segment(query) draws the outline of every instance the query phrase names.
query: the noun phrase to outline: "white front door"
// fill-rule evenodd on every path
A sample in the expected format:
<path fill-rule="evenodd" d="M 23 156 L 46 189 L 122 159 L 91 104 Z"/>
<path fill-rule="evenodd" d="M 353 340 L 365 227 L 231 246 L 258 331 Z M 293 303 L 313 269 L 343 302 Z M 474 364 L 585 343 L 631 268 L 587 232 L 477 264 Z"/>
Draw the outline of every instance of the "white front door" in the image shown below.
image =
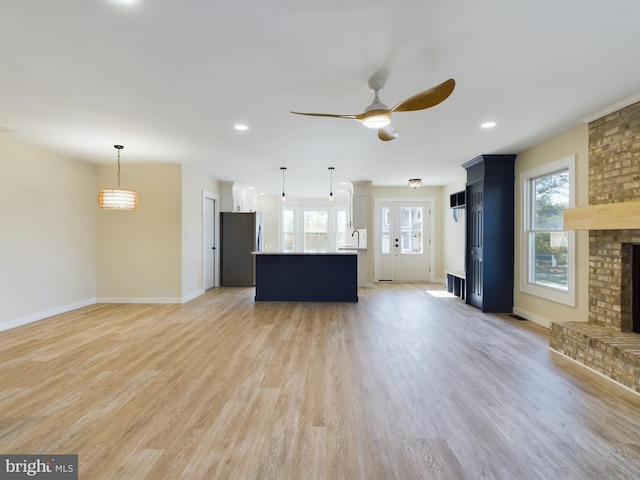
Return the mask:
<path fill-rule="evenodd" d="M 381 201 L 377 203 L 376 241 L 376 277 L 378 281 L 430 281 L 430 244 L 431 204 L 427 201 Z"/>

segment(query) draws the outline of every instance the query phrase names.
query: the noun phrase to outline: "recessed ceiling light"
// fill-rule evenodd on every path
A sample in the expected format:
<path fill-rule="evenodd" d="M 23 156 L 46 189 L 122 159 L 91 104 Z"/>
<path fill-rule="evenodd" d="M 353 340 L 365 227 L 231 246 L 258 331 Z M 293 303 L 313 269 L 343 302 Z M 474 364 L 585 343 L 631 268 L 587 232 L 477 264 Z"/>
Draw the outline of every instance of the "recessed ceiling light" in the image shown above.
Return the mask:
<path fill-rule="evenodd" d="M 236 124 L 234 127 L 235 129 L 240 131 L 244 131 L 248 130 L 248 126 L 243 124 Z"/>
<path fill-rule="evenodd" d="M 481 124 L 481 127 L 487 129 L 492 128 L 496 126 L 496 122 L 490 121 L 488 122 L 484 122 L 486 123 Z"/>
<path fill-rule="evenodd" d="M 116 3 L 122 5 L 126 7 L 136 7 L 139 2 L 139 0 L 112 0 L 113 3 Z"/>

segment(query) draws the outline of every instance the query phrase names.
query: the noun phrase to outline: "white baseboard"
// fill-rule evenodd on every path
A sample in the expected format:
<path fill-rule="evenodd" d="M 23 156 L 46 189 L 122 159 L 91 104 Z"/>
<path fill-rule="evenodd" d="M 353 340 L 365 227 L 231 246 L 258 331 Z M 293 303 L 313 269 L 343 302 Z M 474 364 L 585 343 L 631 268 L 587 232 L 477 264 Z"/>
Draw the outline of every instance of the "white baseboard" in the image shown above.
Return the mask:
<path fill-rule="evenodd" d="M 547 328 L 551 328 L 552 321 L 548 319 L 541 317 L 535 315 L 522 309 L 514 307 L 513 309 L 513 313 L 528 320 Z"/>
<path fill-rule="evenodd" d="M 183 303 L 182 298 L 178 297 L 99 297 L 96 299 L 96 303 L 112 303 L 135 304 L 178 304 Z"/>
<path fill-rule="evenodd" d="M 80 308 L 98 303 L 162 304 L 181 304 L 196 298 L 204 293 L 201 289 L 179 298 L 167 297 L 103 297 L 93 298 L 54 308 L 15 319 L 0 322 L 0 331 L 6 330 L 42 320 L 59 314 L 64 313 Z"/>
<path fill-rule="evenodd" d="M 184 295 L 182 298 L 181 303 L 185 303 L 196 298 L 205 293 L 204 290 L 198 290 L 190 294 Z"/>
<path fill-rule="evenodd" d="M 70 304 L 53 308 L 45 311 L 40 312 L 14 319 L 5 321 L 0 323 L 0 331 L 6 330 L 31 323 L 53 316 L 97 303 L 95 297 Z"/>

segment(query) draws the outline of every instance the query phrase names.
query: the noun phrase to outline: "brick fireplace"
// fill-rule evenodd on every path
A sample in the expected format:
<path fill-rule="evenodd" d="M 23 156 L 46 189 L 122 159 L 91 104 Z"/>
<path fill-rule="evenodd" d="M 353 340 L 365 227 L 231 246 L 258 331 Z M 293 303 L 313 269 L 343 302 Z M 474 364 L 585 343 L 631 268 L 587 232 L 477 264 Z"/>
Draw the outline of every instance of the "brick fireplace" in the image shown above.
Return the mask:
<path fill-rule="evenodd" d="M 617 229 L 613 230 L 589 230 L 589 322 L 560 322 L 552 324 L 550 347 L 640 393 L 640 334 L 633 332 L 633 293 L 640 285 L 633 286 L 632 261 L 634 245 L 640 245 L 640 230 Z M 589 125 L 589 205 L 599 205 L 640 200 L 640 102 L 593 121 Z"/>

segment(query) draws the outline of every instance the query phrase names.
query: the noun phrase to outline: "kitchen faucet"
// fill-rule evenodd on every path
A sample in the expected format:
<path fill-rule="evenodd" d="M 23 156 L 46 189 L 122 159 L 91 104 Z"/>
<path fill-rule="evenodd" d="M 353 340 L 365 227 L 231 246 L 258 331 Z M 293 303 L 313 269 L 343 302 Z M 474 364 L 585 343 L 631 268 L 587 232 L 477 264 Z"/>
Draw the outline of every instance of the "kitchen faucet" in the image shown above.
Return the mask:
<path fill-rule="evenodd" d="M 352 233 L 352 238 L 357 232 L 357 247 L 359 247 L 360 236 L 360 232 L 356 229 L 354 229 Z"/>

